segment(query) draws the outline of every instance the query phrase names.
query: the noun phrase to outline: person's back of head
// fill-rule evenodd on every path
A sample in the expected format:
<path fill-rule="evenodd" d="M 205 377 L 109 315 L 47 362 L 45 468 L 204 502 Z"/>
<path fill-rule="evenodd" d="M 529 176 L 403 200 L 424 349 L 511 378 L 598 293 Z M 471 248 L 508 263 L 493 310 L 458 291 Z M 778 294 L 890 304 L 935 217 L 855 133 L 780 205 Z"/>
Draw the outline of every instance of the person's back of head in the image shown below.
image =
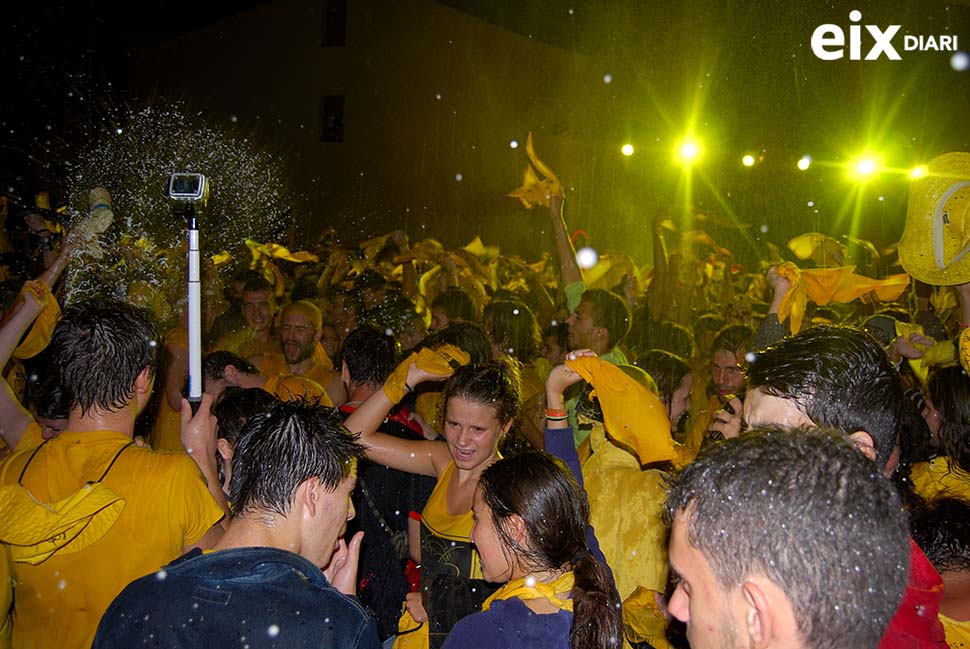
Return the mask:
<path fill-rule="evenodd" d="M 458 321 L 477 322 L 478 318 L 478 308 L 473 298 L 468 292 L 456 287 L 448 287 L 445 291 L 438 295 L 432 303 L 432 309 L 440 309 L 450 322 Z"/>
<path fill-rule="evenodd" d="M 942 497 L 910 510 L 910 525 L 913 539 L 946 583 L 951 577 L 970 576 L 970 502 L 956 497 Z M 944 588 L 944 598 L 948 589 Z"/>
<path fill-rule="evenodd" d="M 870 436 L 877 466 L 882 470 L 887 466 L 897 441 L 903 395 L 899 377 L 883 349 L 871 336 L 859 330 L 840 326 L 818 326 L 804 330 L 758 353 L 750 360 L 746 372 L 749 390 L 756 389 L 765 394 L 791 402 L 817 426 L 838 430 L 848 434 L 863 432 Z M 774 422 L 749 421 L 753 424 Z"/>
<path fill-rule="evenodd" d="M 933 407 L 938 414 L 939 425 L 937 433 L 940 445 L 950 460 L 966 472 L 970 472 L 970 379 L 961 367 L 957 365 L 938 369 L 931 374 L 928 381 L 928 388 Z"/>
<path fill-rule="evenodd" d="M 53 360 L 71 410 L 78 409 L 83 416 L 95 409 L 107 412 L 115 412 L 128 405 L 135 396 L 136 382 L 143 372 L 147 372 L 146 379 L 154 379 L 160 345 L 158 331 L 146 312 L 122 302 L 93 299 L 73 303 L 64 308 L 61 318 L 53 332 L 48 352 Z"/>
<path fill-rule="evenodd" d="M 509 354 L 525 364 L 530 363 L 539 355 L 541 344 L 540 330 L 533 312 L 523 304 L 515 301 L 494 301 L 484 309 L 483 324 L 493 344 L 504 354 Z"/>
<path fill-rule="evenodd" d="M 434 349 L 445 344 L 451 344 L 461 349 L 469 354 L 471 358 L 471 363 L 484 363 L 492 358 L 491 344 L 485 331 L 481 325 L 471 322 L 454 322 L 435 332 L 422 342 L 420 346 Z"/>
<path fill-rule="evenodd" d="M 239 434 L 249 420 L 256 415 L 268 412 L 279 400 L 273 395 L 260 388 L 245 388 L 232 386 L 227 388 L 223 393 L 218 403 L 212 407 L 212 414 L 217 418 L 217 439 L 224 440 L 234 447 Z"/>
<path fill-rule="evenodd" d="M 337 365 L 346 364 L 350 385 L 364 385 L 377 389 L 394 370 L 398 352 L 398 346 L 394 338 L 375 328 L 367 326 L 361 326 L 350 332 L 346 337 L 341 347 Z"/>
<path fill-rule="evenodd" d="M 711 353 L 721 350 L 727 351 L 736 354 L 742 354 L 750 350 L 755 331 L 747 325 L 741 324 L 730 324 L 721 328 L 717 333 L 711 343 L 710 349 Z"/>
<path fill-rule="evenodd" d="M 649 351 L 635 361 L 635 365 L 645 371 L 656 383 L 659 398 L 664 405 L 669 407 L 672 394 L 681 386 L 685 376 L 691 372 L 691 368 L 684 358 L 664 350 L 655 349 Z"/>
<path fill-rule="evenodd" d="M 588 289 L 583 294 L 581 300 L 592 304 L 593 326 L 606 328 L 609 333 L 607 344 L 607 349 L 612 349 L 624 339 L 630 331 L 632 320 L 631 311 L 625 300 L 614 293 L 601 289 Z"/>
<path fill-rule="evenodd" d="M 561 461 L 545 453 L 529 451 L 499 460 L 488 467 L 479 478 L 480 496 L 487 512 L 476 511 L 476 516 L 489 515 L 502 547 L 514 570 L 526 573 L 563 572 L 572 571 L 575 580 L 572 592 L 573 618 L 570 634 L 571 646 L 575 648 L 619 648 L 622 641 L 622 620 L 619 596 L 607 570 L 592 557 L 586 542 L 586 530 L 589 519 L 589 504 L 585 493 Z M 523 540 L 516 540 L 515 529 L 519 520 L 525 533 Z"/>
<path fill-rule="evenodd" d="M 756 429 L 706 448 L 671 481 L 664 516 L 673 526 L 670 544 L 671 567 L 682 581 L 668 603 L 671 613 L 688 624 L 688 638 L 692 643 L 713 632 L 751 633 L 753 624 L 741 629 L 716 628 L 732 618 L 758 620 L 760 632 L 767 632 L 762 623 L 771 615 L 776 622 L 786 617 L 779 607 L 789 607 L 796 628 L 786 630 L 777 626 L 772 631 L 783 635 L 779 646 L 830 649 L 848 647 L 875 648 L 899 605 L 908 582 L 910 552 L 906 516 L 893 486 L 843 435 L 816 430 Z M 712 606 L 708 589 L 715 591 L 714 597 L 733 609 L 725 612 Z M 749 638 L 730 640 L 747 647 Z M 766 647 L 772 638 L 761 638 Z"/>
<path fill-rule="evenodd" d="M 269 412 L 258 414 L 249 419 L 236 441 L 230 485 L 230 501 L 234 516 L 241 517 L 275 514 L 285 517 L 289 513 L 298 488 L 308 480 L 315 479 L 328 491 L 334 491 L 346 479 L 354 474 L 357 460 L 363 457 L 364 450 L 352 433 L 346 429 L 338 413 L 311 402 L 292 401 L 275 403 Z"/>
<path fill-rule="evenodd" d="M 208 353 L 203 359 L 202 366 L 204 380 L 208 381 L 213 380 L 223 379 L 225 368 L 230 365 L 244 374 L 253 375 L 258 374 L 258 370 L 252 362 L 232 352 L 221 350 Z"/>

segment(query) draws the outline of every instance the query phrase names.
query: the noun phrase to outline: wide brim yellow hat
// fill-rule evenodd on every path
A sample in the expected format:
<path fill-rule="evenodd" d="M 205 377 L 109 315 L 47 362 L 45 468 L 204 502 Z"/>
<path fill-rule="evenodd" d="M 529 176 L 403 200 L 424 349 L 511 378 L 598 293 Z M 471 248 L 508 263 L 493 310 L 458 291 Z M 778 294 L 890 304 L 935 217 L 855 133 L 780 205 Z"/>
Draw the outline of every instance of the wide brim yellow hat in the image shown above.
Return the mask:
<path fill-rule="evenodd" d="M 926 164 L 926 173 L 911 183 L 905 229 L 898 248 L 900 264 L 914 278 L 931 285 L 954 285 L 970 282 L 970 152 L 952 152 L 935 158 Z"/>

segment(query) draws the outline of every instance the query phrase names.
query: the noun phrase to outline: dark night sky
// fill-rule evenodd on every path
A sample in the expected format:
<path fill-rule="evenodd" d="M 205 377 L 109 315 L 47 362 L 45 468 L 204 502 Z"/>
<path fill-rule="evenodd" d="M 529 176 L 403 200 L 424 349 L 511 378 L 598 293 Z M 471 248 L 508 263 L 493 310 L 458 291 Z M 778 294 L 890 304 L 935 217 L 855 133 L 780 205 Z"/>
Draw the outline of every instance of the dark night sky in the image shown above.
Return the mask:
<path fill-rule="evenodd" d="M 890 0 L 881 2 L 848 0 L 797 3 L 745 0 L 731 3 L 687 2 L 682 3 L 515 0 L 441 0 L 443 4 L 564 49 L 576 51 L 629 81 L 628 91 L 651 94 L 657 110 L 640 111 L 635 102 L 618 102 L 603 126 L 603 138 L 622 137 L 623 131 L 648 131 L 666 103 L 678 119 L 701 80 L 710 99 L 705 116 L 722 135 L 724 149 L 740 149 L 755 141 L 770 151 L 792 154 L 807 146 L 830 156 L 874 138 L 886 141 L 902 159 L 920 160 L 950 150 L 970 150 L 970 72 L 954 72 L 943 54 L 909 56 L 903 62 L 829 63 L 813 59 L 807 44 L 814 26 L 827 21 L 847 26 L 849 10 L 862 9 L 866 24 L 903 24 L 910 33 L 956 33 L 970 47 L 970 2 Z M 122 107 L 144 101 L 128 94 L 127 61 L 131 53 L 261 3 L 169 2 L 156 6 L 91 0 L 87 2 L 23 3 L 4 18 L 0 43 L 4 88 L 0 96 L 0 160 L 0 189 L 22 196 L 55 183 L 61 169 L 48 151 L 93 136 Z M 771 210 L 773 186 L 748 186 L 751 192 L 763 194 L 762 209 Z M 737 168 L 711 171 L 728 186 L 736 185 Z M 905 185 L 901 191 L 887 190 L 887 201 L 905 201 Z"/>

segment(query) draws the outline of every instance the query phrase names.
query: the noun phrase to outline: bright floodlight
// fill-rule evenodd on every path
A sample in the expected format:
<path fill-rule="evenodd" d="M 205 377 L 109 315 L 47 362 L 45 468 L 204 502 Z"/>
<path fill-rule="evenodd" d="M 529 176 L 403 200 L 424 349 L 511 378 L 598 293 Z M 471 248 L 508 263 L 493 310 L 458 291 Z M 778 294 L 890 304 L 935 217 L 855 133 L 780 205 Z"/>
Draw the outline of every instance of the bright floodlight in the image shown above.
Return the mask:
<path fill-rule="evenodd" d="M 862 176 L 868 176 L 875 172 L 877 164 L 873 158 L 869 157 L 865 157 L 857 161 L 854 168 L 857 175 Z"/>
<path fill-rule="evenodd" d="M 627 144 L 622 145 L 621 150 L 622 154 L 626 156 L 631 156 L 634 152 L 634 148 L 632 144 L 627 143 Z"/>
<path fill-rule="evenodd" d="M 927 169 L 925 165 L 919 165 L 911 170 L 910 175 L 913 179 L 917 179 L 922 177 L 927 174 Z"/>
<path fill-rule="evenodd" d="M 682 163 L 686 164 L 690 164 L 698 158 L 700 154 L 700 147 L 695 141 L 687 140 L 680 145 L 678 152 L 679 157 Z"/>
<path fill-rule="evenodd" d="M 811 165 L 812 160 L 810 156 L 804 155 L 797 161 L 797 168 L 803 171 L 807 170 Z"/>
<path fill-rule="evenodd" d="M 755 158 L 749 154 L 742 157 L 742 164 L 747 167 L 753 166 L 755 162 Z"/>

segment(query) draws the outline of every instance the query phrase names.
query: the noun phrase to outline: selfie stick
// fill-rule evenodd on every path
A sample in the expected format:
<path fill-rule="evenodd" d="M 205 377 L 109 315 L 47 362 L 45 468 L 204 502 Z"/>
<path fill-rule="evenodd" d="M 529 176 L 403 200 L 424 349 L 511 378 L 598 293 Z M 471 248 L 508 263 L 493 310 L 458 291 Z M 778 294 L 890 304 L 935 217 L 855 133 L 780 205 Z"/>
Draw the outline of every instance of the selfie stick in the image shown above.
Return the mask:
<path fill-rule="evenodd" d="M 201 290 L 199 234 L 194 204 L 190 204 L 189 211 L 188 266 L 188 368 L 189 385 L 188 400 L 194 416 L 202 400 L 201 326 Z"/>

